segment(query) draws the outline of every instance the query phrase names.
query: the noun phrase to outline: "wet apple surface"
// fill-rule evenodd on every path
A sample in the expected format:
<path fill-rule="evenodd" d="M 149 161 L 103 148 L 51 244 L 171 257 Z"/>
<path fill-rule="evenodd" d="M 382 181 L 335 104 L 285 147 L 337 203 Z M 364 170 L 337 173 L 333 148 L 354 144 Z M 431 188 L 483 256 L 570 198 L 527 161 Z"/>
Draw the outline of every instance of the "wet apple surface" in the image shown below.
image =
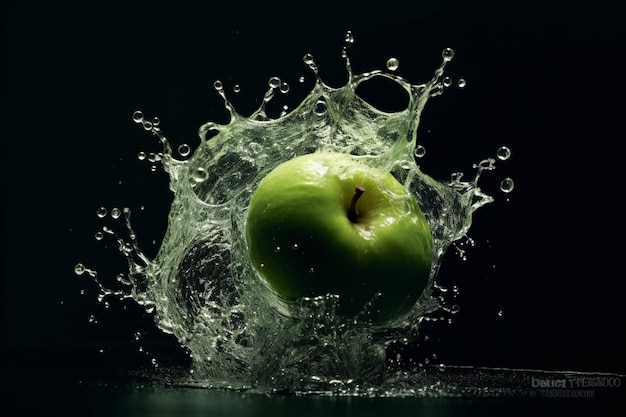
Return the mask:
<path fill-rule="evenodd" d="M 431 268 L 432 240 L 426 220 L 415 200 L 391 174 L 344 154 L 321 152 L 298 157 L 279 165 L 262 180 L 251 200 L 246 225 L 246 234 L 251 260 L 259 274 L 280 295 L 288 300 L 330 294 L 339 296 L 339 313 L 377 323 L 392 319 L 410 310 L 427 284 Z"/>

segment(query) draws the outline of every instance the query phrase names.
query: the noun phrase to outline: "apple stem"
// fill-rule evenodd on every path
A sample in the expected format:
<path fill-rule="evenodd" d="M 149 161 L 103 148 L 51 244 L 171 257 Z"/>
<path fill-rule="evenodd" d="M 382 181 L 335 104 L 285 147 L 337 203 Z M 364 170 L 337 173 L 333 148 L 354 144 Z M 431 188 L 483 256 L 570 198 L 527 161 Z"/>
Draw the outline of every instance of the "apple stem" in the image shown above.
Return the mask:
<path fill-rule="evenodd" d="M 361 185 L 355 185 L 355 192 L 351 200 L 350 205 L 348 209 L 348 216 L 349 220 L 353 223 L 358 223 L 359 213 L 357 207 L 357 202 L 360 197 L 365 191 L 364 187 Z"/>

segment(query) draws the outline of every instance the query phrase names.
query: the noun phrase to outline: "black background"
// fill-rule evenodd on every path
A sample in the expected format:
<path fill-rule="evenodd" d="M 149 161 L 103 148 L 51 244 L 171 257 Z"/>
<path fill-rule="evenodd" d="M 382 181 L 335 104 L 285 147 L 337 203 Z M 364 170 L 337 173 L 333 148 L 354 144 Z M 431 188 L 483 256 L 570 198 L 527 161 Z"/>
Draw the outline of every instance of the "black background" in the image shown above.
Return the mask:
<path fill-rule="evenodd" d="M 227 122 L 226 113 L 211 84 L 219 77 L 229 90 L 237 82 L 244 90 L 232 100 L 244 115 L 258 106 L 269 77 L 277 74 L 294 86 L 288 96 L 277 99 L 295 106 L 308 90 L 296 82 L 300 75 L 311 77 L 301 58 L 308 51 L 314 55 L 323 79 L 335 87 L 344 84 L 346 75 L 340 52 L 345 31 L 352 30 L 357 41 L 349 51 L 355 73 L 381 67 L 391 55 L 400 59 L 399 73 L 414 83 L 428 81 L 441 59 L 441 49 L 451 46 L 457 52 L 447 74 L 469 81 L 465 90 L 453 88 L 426 104 L 419 135 L 427 150 L 422 169 L 439 180 L 458 170 L 472 176 L 472 165 L 508 144 L 513 157 L 483 178 L 483 189 L 497 201 L 477 212 L 469 235 L 477 244 L 467 247 L 468 261 L 461 261 L 452 249 L 445 258 L 440 277 L 442 284 L 458 286 L 460 311 L 449 325 L 429 324 L 424 331 L 430 337 L 413 352 L 420 361 L 436 353 L 438 363 L 555 370 L 626 372 L 621 357 L 624 351 L 623 222 L 621 144 L 623 140 L 624 31 L 619 10 L 606 8 L 600 2 L 562 5 L 525 2 L 457 3 L 450 1 L 410 6 L 363 2 L 352 9 L 314 2 L 288 6 L 269 4 L 195 7 L 129 4 L 121 7 L 92 3 L 73 5 L 9 1 L 2 4 L 2 231 L 2 345 L 4 370 L 15 376 L 25 370 L 71 370 L 86 375 L 97 370 L 150 369 L 154 357 L 162 366 L 189 361 L 176 340 L 157 331 L 149 316 L 132 302 L 112 301 L 108 309 L 96 300 L 98 289 L 90 279 L 72 273 L 77 261 L 98 270 L 103 281 L 114 284 L 114 275 L 125 268 L 112 240 L 96 242 L 93 236 L 105 223 L 95 216 L 96 207 L 130 207 L 142 247 L 153 257 L 164 234 L 171 197 L 164 172 L 151 172 L 147 163 L 136 160 L 138 150 L 159 151 L 158 143 L 130 120 L 135 109 L 160 117 L 164 131 L 175 146 L 185 141 L 197 147 L 196 130 L 205 121 Z M 372 95 L 380 107 L 392 109 L 397 100 L 372 88 Z M 506 196 L 497 189 L 500 179 L 512 176 L 516 189 Z"/>

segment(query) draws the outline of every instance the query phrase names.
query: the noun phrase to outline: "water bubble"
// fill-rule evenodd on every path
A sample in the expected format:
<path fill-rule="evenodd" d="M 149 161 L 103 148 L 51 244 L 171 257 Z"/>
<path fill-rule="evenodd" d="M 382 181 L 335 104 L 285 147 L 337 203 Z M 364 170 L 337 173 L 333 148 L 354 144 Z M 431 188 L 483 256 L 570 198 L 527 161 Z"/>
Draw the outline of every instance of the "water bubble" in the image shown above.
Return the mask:
<path fill-rule="evenodd" d="M 114 219 L 118 219 L 121 215 L 121 210 L 118 208 L 113 208 L 111 211 L 111 217 Z"/>
<path fill-rule="evenodd" d="M 107 214 L 107 209 L 104 207 L 99 207 L 96 212 L 96 215 L 100 218 L 104 218 Z"/>
<path fill-rule="evenodd" d="M 511 149 L 506 146 L 502 146 L 497 150 L 496 154 L 499 159 L 505 161 L 503 160 L 507 160 L 511 155 Z"/>
<path fill-rule="evenodd" d="M 279 87 L 280 92 L 284 94 L 288 92 L 290 88 L 289 84 L 285 82 L 281 82 L 280 86 Z"/>
<path fill-rule="evenodd" d="M 103 239 L 104 236 L 102 232 L 99 231 L 95 233 L 95 239 L 99 241 Z"/>
<path fill-rule="evenodd" d="M 443 78 L 442 83 L 444 87 L 450 87 L 452 84 L 452 78 L 448 76 L 447 76 Z"/>
<path fill-rule="evenodd" d="M 155 116 L 154 116 L 152 120 L 152 125 L 154 126 L 158 126 L 160 125 L 160 121 L 159 117 Z"/>
<path fill-rule="evenodd" d="M 442 372 L 444 372 L 446 369 L 446 365 L 442 363 L 438 365 L 437 369 Z"/>
<path fill-rule="evenodd" d="M 218 91 L 222 91 L 223 89 L 223 84 L 220 80 L 216 80 L 213 84 L 214 88 Z"/>
<path fill-rule="evenodd" d="M 323 100 L 319 100 L 315 103 L 314 112 L 315 114 L 319 116 L 323 116 L 327 111 L 327 105 L 325 101 Z"/>
<path fill-rule="evenodd" d="M 132 116 L 133 121 L 136 123 L 142 123 L 144 119 L 144 116 L 142 112 L 140 111 L 135 111 Z"/>
<path fill-rule="evenodd" d="M 144 120 L 142 123 L 144 130 L 148 131 L 152 130 L 153 126 L 152 122 Z"/>
<path fill-rule="evenodd" d="M 203 168 L 202 167 L 198 167 L 193 171 L 192 176 L 193 181 L 197 183 L 201 183 L 207 180 L 209 175 L 207 171 Z"/>
<path fill-rule="evenodd" d="M 510 193 L 514 188 L 514 181 L 509 177 L 507 177 L 502 180 L 500 184 L 500 188 L 502 192 L 506 193 Z"/>
<path fill-rule="evenodd" d="M 85 266 L 81 263 L 77 263 L 74 268 L 74 271 L 76 275 L 80 275 L 84 274 L 86 270 Z"/>
<path fill-rule="evenodd" d="M 421 145 L 417 145 L 415 149 L 414 150 L 414 154 L 416 158 L 420 158 L 424 157 L 426 153 L 426 149 L 425 147 Z"/>
<path fill-rule="evenodd" d="M 241 91 L 241 88 L 239 84 L 235 84 L 233 87 L 233 92 L 238 93 Z"/>
<path fill-rule="evenodd" d="M 448 62 L 452 60 L 455 54 L 454 50 L 451 48 L 445 48 L 442 53 L 442 57 L 444 60 L 444 61 Z"/>
<path fill-rule="evenodd" d="M 138 160 L 142 161 L 145 160 L 147 155 L 146 154 L 144 151 L 139 151 L 141 152 L 138 152 L 137 156 Z"/>
<path fill-rule="evenodd" d="M 399 67 L 399 61 L 397 58 L 393 57 L 392 57 L 387 60 L 386 65 L 387 69 L 391 71 L 396 71 Z"/>
<path fill-rule="evenodd" d="M 178 148 L 178 152 L 181 156 L 185 157 L 189 155 L 191 151 L 191 149 L 189 145 L 185 143 L 182 143 Z"/>
<path fill-rule="evenodd" d="M 457 84 L 459 88 L 464 88 L 467 84 L 466 80 L 462 78 L 460 78 L 457 83 Z"/>
<path fill-rule="evenodd" d="M 310 65 L 314 64 L 314 59 L 312 54 L 308 53 L 304 55 L 303 60 L 305 64 Z"/>
<path fill-rule="evenodd" d="M 450 313 L 455 314 L 457 314 L 460 310 L 460 306 L 458 304 L 454 304 L 450 309 Z"/>

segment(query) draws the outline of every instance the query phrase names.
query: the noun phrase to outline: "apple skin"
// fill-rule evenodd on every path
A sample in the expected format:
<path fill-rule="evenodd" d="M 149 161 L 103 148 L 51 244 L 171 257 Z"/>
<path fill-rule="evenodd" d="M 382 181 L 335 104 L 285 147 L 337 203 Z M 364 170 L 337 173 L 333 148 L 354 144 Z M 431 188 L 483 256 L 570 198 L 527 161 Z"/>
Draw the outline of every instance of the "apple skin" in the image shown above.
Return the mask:
<path fill-rule="evenodd" d="M 246 237 L 251 262 L 261 277 L 285 300 L 292 301 L 300 298 L 331 294 L 339 295 L 338 314 L 348 318 L 357 318 L 376 324 L 383 323 L 407 313 L 412 308 L 428 282 L 432 259 L 432 237 L 426 220 L 413 196 L 389 173 L 369 166 L 350 155 L 319 152 L 294 158 L 280 165 L 263 178 L 251 199 L 246 222 Z M 357 184 L 365 190 L 356 203 L 358 217 L 354 223 L 348 215 Z"/>

